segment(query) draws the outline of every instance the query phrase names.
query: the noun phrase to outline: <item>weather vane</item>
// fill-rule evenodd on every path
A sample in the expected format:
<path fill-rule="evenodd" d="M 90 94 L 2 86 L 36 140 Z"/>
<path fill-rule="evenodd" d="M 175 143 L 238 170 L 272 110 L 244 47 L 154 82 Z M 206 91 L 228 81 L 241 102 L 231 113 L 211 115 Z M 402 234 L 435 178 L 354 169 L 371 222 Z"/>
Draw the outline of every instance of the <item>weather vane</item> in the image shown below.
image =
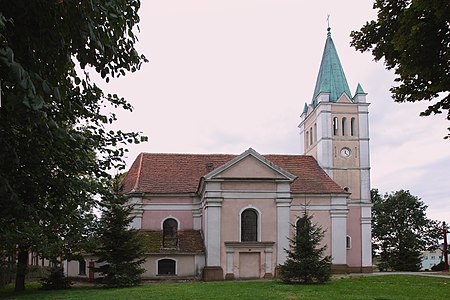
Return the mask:
<path fill-rule="evenodd" d="M 328 14 L 327 17 L 327 26 L 328 24 L 327 29 L 329 32 L 330 30 L 330 14 Z"/>

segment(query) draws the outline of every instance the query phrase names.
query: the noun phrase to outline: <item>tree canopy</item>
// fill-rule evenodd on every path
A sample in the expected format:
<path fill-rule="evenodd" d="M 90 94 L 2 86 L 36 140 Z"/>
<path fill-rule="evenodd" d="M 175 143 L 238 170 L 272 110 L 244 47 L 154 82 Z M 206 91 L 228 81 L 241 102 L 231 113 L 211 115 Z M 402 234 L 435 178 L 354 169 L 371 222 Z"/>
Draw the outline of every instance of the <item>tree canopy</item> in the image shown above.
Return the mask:
<path fill-rule="evenodd" d="M 390 194 L 380 195 L 377 189 L 371 189 L 371 196 L 373 204 L 372 217 L 372 230 L 374 246 L 374 250 L 379 253 L 379 270 L 418 271 L 421 267 L 421 251 L 431 248 L 437 247 L 440 233 L 440 227 L 438 222 L 431 220 L 426 217 L 426 206 L 418 197 L 411 195 L 409 191 L 401 190 Z"/>
<path fill-rule="evenodd" d="M 111 110 L 119 108 L 131 110 L 131 105 L 124 99 L 116 95 L 107 95 L 89 78 L 89 72 L 97 72 L 106 80 L 138 70 L 146 59 L 135 50 L 136 36 L 134 31 L 139 21 L 138 11 L 140 6 L 140 0 L 84 1 L 61 0 L 11 1 L 0 0 L 0 80 L 1 88 L 0 129 L 0 250 L 19 254 L 17 289 L 23 289 L 23 271 L 27 251 L 35 251 L 48 258 L 64 257 L 75 250 L 86 235 L 86 230 L 94 217 L 91 211 L 95 204 L 94 195 L 105 193 L 110 176 L 108 170 L 125 166 L 122 158 L 127 143 L 138 143 L 147 139 L 136 133 L 108 130 L 108 125 L 116 121 L 116 116 Z"/>
<path fill-rule="evenodd" d="M 437 0 L 408 0 L 404 1 L 392 0 L 376 0 L 373 7 L 378 10 L 377 20 L 368 21 L 359 31 L 352 31 L 351 35 L 352 39 L 351 45 L 362 52 L 371 51 L 376 61 L 383 59 L 387 69 L 394 69 L 397 76 L 394 80 L 399 84 L 391 88 L 394 100 L 398 102 L 404 102 L 429 101 L 433 103 L 420 115 L 426 116 L 433 114 L 447 113 L 447 120 L 450 120 L 450 29 L 449 24 L 450 2 Z M 450 137 L 450 132 L 446 137 Z"/>

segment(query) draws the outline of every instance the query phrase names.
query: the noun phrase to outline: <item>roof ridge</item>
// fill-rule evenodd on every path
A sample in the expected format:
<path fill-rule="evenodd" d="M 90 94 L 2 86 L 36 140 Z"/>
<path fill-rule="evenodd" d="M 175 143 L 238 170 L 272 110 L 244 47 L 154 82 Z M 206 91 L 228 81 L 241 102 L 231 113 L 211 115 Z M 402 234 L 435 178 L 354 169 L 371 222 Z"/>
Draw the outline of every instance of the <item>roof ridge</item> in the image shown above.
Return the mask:
<path fill-rule="evenodd" d="M 240 155 L 236 153 L 196 153 L 178 152 L 164 152 L 166 153 L 160 152 L 142 152 L 139 154 L 160 155 L 187 155 L 200 156 L 217 155 L 221 155 L 225 156 L 230 155 Z"/>
<path fill-rule="evenodd" d="M 171 155 L 166 153 L 165 155 L 146 155 L 142 152 L 137 158 L 132 168 L 133 172 L 127 174 L 127 180 L 128 184 L 125 193 L 181 194 L 196 193 L 200 179 L 204 176 L 207 171 L 205 163 L 212 162 L 217 168 L 238 156 L 236 155 L 213 155 L 209 154 L 203 155 Z M 292 184 L 292 192 L 309 193 L 339 193 L 341 189 L 320 167 L 314 157 L 309 155 L 285 154 L 264 154 L 263 156 L 270 162 L 288 172 L 298 177 Z"/>
<path fill-rule="evenodd" d="M 142 166 L 143 157 L 143 153 L 141 153 L 140 156 L 139 164 L 138 169 L 137 176 L 135 184 L 133 188 L 133 190 L 137 190 L 138 189 L 141 172 Z"/>
<path fill-rule="evenodd" d="M 138 155 L 162 155 L 166 156 L 179 155 L 200 156 L 238 156 L 241 154 L 229 153 L 166 153 L 154 152 L 156 153 L 148 152 L 142 152 Z M 296 154 L 270 153 L 265 153 L 260 155 L 264 156 L 268 156 L 266 155 L 275 156 L 312 156 L 310 155 Z"/>

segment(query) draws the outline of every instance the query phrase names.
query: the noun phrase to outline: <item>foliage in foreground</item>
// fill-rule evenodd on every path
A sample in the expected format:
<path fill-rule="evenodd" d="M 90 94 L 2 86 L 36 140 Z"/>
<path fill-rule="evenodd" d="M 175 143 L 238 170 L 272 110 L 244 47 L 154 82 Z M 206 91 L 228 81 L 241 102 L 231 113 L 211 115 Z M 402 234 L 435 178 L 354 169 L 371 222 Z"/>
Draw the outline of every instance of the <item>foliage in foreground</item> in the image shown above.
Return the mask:
<path fill-rule="evenodd" d="M 421 251 L 432 248 L 438 245 L 438 240 L 440 232 L 440 226 L 438 222 L 428 219 L 425 212 L 427 207 L 419 198 L 410 194 L 409 191 L 402 190 L 389 194 L 385 194 L 382 198 L 377 189 L 371 189 L 371 196 L 373 204 L 372 217 L 372 228 L 374 248 L 379 255 L 379 262 L 378 266 L 381 271 L 389 270 L 406 271 L 419 271 L 421 267 Z"/>
<path fill-rule="evenodd" d="M 296 233 L 294 238 L 290 240 L 290 249 L 286 249 L 287 255 L 287 259 L 285 263 L 279 266 L 279 274 L 283 282 L 288 283 L 323 283 L 330 280 L 331 274 L 331 256 L 322 256 L 326 249 L 326 245 L 321 247 L 319 245 L 324 235 L 324 230 L 318 225 L 312 223 L 312 216 L 305 210 L 303 214 L 298 220 L 295 227 Z"/>
<path fill-rule="evenodd" d="M 37 253 L 55 263 L 84 248 L 81 244 L 89 234 L 89 228 L 95 218 L 92 208 L 96 205 L 95 196 L 102 193 L 110 176 L 107 170 L 124 167 L 125 144 L 136 143 L 146 139 L 138 134 L 112 130 L 108 128 L 116 120 L 115 109 L 132 110 L 131 105 L 124 99 L 116 95 L 106 95 L 90 78 L 89 73 L 96 72 L 107 80 L 138 70 L 146 59 L 137 52 L 134 46 L 137 39 L 134 30 L 139 21 L 138 11 L 140 7 L 140 0 L 93 0 L 87 1 L 16 0 L 0 2 L 0 88 L 1 94 L 0 127 L 0 251 L 10 255 L 17 254 L 16 290 L 23 290 L 27 268 L 27 258 L 30 251 Z"/>
<path fill-rule="evenodd" d="M 100 275 L 99 282 L 109 287 L 124 287 L 138 284 L 141 280 L 140 276 L 146 270 L 140 266 L 145 260 L 145 250 L 140 238 L 136 229 L 132 229 L 128 227 L 134 217 L 130 215 L 133 207 L 126 204 L 126 197 L 119 194 L 120 190 L 120 179 L 118 175 L 112 182 L 109 194 L 104 196 L 102 203 L 103 207 L 103 211 L 98 233 L 99 237 L 98 241 L 99 247 L 95 253 L 99 260 L 95 262 L 101 266 L 95 269 Z"/>
<path fill-rule="evenodd" d="M 48 277 L 44 278 L 41 280 L 43 289 L 48 290 L 69 289 L 71 286 L 71 282 L 69 278 L 68 278 L 64 275 L 64 271 L 62 267 L 55 267 L 50 269 L 50 273 Z"/>
<path fill-rule="evenodd" d="M 96 287 L 73 287 L 69 290 L 49 291 L 42 291 L 36 287 L 22 294 L 14 294 L 6 289 L 0 289 L 0 297 L 11 296 L 15 299 L 81 299 L 85 300 L 104 299 L 159 299 L 163 300 L 168 299 L 216 299 L 307 299 L 318 300 L 329 299 L 338 300 L 342 299 L 349 300 L 357 299 L 362 300 L 370 299 L 401 300 L 419 299 L 424 300 L 432 300 L 447 299 L 450 292 L 450 278 L 437 278 L 407 275 L 390 275 L 384 276 L 358 277 L 334 280 L 322 285 L 288 285 L 275 281 L 238 281 L 216 282 L 170 283 L 149 284 L 129 288 L 113 289 L 104 289 Z"/>
<path fill-rule="evenodd" d="M 394 69 L 398 77 L 394 80 L 400 85 L 390 88 L 395 101 L 402 102 L 431 101 L 436 103 L 430 105 L 421 115 L 427 116 L 433 114 L 446 113 L 447 120 L 450 120 L 450 35 L 449 17 L 450 11 L 450 2 L 438 0 L 407 0 L 403 1 L 393 0 L 375 0 L 373 8 L 377 10 L 377 19 L 366 23 L 359 31 L 352 31 L 351 35 L 352 39 L 351 45 L 362 52 L 371 51 L 376 61 L 383 60 L 387 69 Z M 449 133 L 445 138 L 450 138 L 450 126 Z"/>

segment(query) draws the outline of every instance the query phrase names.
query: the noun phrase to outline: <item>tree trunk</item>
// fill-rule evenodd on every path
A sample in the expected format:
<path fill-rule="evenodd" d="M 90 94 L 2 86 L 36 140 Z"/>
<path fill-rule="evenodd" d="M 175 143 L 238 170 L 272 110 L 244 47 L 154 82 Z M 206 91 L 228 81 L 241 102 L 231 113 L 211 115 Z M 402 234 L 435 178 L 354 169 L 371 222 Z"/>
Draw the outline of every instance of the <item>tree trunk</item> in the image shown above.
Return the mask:
<path fill-rule="evenodd" d="M 15 290 L 16 292 L 25 290 L 25 278 L 28 262 L 28 251 L 26 250 L 19 249 L 17 261 L 17 267 L 15 285 Z"/>

